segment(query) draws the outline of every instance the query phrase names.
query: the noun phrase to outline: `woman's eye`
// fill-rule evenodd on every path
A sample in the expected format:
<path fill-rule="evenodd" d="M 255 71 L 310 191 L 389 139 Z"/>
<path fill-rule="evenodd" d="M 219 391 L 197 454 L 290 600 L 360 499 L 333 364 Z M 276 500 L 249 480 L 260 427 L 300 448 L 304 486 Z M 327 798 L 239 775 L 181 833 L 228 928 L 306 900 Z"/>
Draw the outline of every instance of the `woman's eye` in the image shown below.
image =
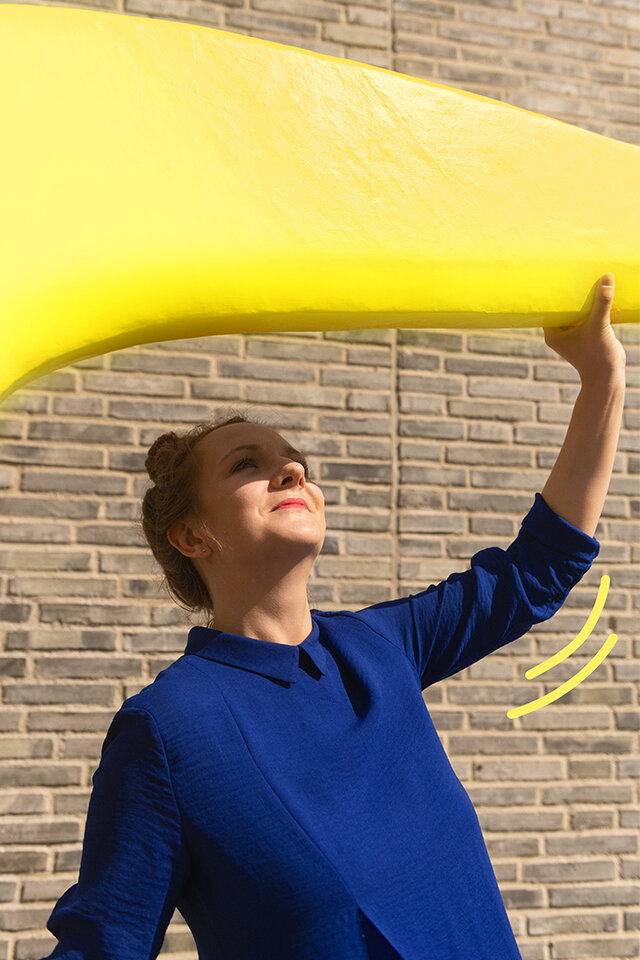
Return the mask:
<path fill-rule="evenodd" d="M 236 472 L 236 470 L 245 468 L 243 467 L 249 464 L 257 467 L 257 461 L 253 458 L 247 458 L 245 457 L 238 461 L 233 468 L 231 472 Z M 298 462 L 303 466 L 306 479 L 314 482 L 310 474 L 308 464 L 303 458 L 296 458 L 296 462 Z"/>
<path fill-rule="evenodd" d="M 252 458 L 243 458 L 235 464 L 232 472 L 235 472 L 237 468 L 242 466 L 248 463 L 251 464 L 256 465 L 256 461 Z"/>

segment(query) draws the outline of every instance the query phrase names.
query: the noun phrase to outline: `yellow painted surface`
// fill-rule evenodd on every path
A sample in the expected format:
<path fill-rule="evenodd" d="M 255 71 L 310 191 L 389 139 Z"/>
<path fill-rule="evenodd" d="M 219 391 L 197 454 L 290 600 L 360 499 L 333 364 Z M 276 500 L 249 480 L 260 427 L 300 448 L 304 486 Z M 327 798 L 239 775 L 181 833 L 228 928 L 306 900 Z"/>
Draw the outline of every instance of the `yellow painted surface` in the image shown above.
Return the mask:
<path fill-rule="evenodd" d="M 598 276 L 612 270 L 617 283 L 612 322 L 640 322 L 640 148 L 491 99 L 368 65 L 203 26 L 84 9 L 6 4 L 0 6 L 0 189 L 1 337 L 0 399 L 28 380 L 79 359 L 136 344 L 220 333 L 389 327 L 530 327 L 563 325 L 589 313 Z"/>

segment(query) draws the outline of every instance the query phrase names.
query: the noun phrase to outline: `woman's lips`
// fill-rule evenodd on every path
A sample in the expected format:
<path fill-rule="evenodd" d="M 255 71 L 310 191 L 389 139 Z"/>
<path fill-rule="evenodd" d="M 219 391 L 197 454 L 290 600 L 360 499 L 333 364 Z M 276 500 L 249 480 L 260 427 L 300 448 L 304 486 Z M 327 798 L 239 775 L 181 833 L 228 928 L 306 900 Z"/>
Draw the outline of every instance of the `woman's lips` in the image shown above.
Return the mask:
<path fill-rule="evenodd" d="M 309 510 L 306 504 L 300 501 L 296 502 L 286 502 L 277 506 L 275 510 L 279 509 L 294 508 Z"/>

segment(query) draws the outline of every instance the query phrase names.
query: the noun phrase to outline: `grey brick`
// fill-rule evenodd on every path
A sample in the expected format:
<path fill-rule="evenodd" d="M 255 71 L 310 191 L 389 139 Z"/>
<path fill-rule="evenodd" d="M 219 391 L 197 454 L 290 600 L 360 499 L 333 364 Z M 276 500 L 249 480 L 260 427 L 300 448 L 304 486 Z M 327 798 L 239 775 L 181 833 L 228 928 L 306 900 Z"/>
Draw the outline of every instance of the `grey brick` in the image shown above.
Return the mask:
<path fill-rule="evenodd" d="M 388 30 L 361 27 L 350 24 L 326 23 L 323 27 L 323 39 L 356 47 L 366 47 L 386 50 L 388 46 Z"/>
<path fill-rule="evenodd" d="M 552 401 L 557 400 L 557 391 L 553 386 L 543 383 L 536 383 L 529 381 L 510 381 L 502 378 L 484 379 L 470 376 L 467 387 L 469 396 L 474 397 L 479 396 L 500 399 L 520 399 L 544 401 Z"/>
<path fill-rule="evenodd" d="M 358 410 L 365 410 L 387 412 L 390 408 L 390 401 L 388 396 L 379 394 L 374 392 L 358 391 L 348 392 L 346 399 L 346 405 L 347 409 Z"/>
<path fill-rule="evenodd" d="M 527 812 L 522 810 L 510 812 L 503 810 L 495 813 L 479 810 L 478 815 L 483 830 L 505 832 L 521 832 L 532 831 L 536 833 L 547 831 L 561 830 L 563 826 L 563 816 L 561 812 Z"/>
<path fill-rule="evenodd" d="M 298 363 L 280 363 L 269 361 L 264 362 L 254 361 L 218 360 L 218 371 L 220 376 L 233 378 L 271 380 L 302 383 L 315 381 L 315 369 L 310 365 L 302 365 Z"/>
<path fill-rule="evenodd" d="M 452 510 L 460 509 L 473 511 L 477 513 L 482 510 L 494 511 L 500 513 L 510 512 L 524 516 L 533 505 L 534 493 L 518 495 L 504 493 L 496 494 L 486 494 L 475 491 L 471 492 L 453 491 L 448 494 L 447 503 L 448 508 Z"/>
<path fill-rule="evenodd" d="M 362 458 L 389 459 L 392 455 L 391 441 L 387 439 L 381 440 L 365 440 L 356 439 L 347 441 L 347 456 L 357 458 Z"/>
<path fill-rule="evenodd" d="M 434 377 L 430 377 L 424 374 L 416 375 L 399 374 L 397 378 L 398 387 L 402 390 L 431 393 L 439 395 L 458 396 L 462 393 L 462 381 L 458 378 Z"/>
<path fill-rule="evenodd" d="M 121 524 L 110 523 L 77 526 L 77 540 L 81 543 L 93 543 L 101 546 L 108 545 L 121 545 L 146 546 L 146 541 L 139 526 L 132 523 Z"/>
<path fill-rule="evenodd" d="M 61 603 L 41 603 L 40 608 L 40 616 L 42 621 L 46 623 L 73 623 L 90 625 L 133 624 L 147 624 L 147 611 L 141 607 L 129 605 L 104 605 Z"/>
<path fill-rule="evenodd" d="M 582 804 L 593 803 L 611 803 L 618 804 L 631 803 L 633 799 L 633 791 L 631 785 L 625 784 L 602 785 L 570 784 L 561 784 L 545 788 L 542 792 L 541 798 L 543 804 L 572 803 L 577 802 Z"/>
<path fill-rule="evenodd" d="M 45 844 L 71 842 L 81 839 L 79 824 L 75 821 L 66 821 L 58 819 L 48 822 L 22 822 L 14 820 L 10 823 L 0 824 L 0 843 L 7 844 Z M 8 929 L 4 925 L 0 922 L 1 929 Z"/>
<path fill-rule="evenodd" d="M 378 487 L 366 489 L 361 487 L 354 489 L 346 489 L 346 503 L 360 508 L 381 508 L 390 509 L 391 505 L 391 490 L 390 486 L 382 487 Z M 326 488 L 324 487 L 326 503 L 330 502 L 326 498 Z M 340 503 L 339 499 L 336 499 L 331 502 Z"/>
<path fill-rule="evenodd" d="M 59 473 L 25 468 L 23 472 L 21 490 L 29 492 L 55 492 L 62 491 L 72 493 L 90 493 L 94 495 L 107 494 L 125 494 L 127 486 L 127 481 L 125 477 L 118 477 L 103 473 Z"/>
<path fill-rule="evenodd" d="M 15 516 L 44 517 L 58 517 L 78 519 L 95 518 L 99 510 L 99 504 L 95 501 L 82 501 L 74 498 L 40 499 L 33 497 L 0 497 L 0 515 Z"/>
<path fill-rule="evenodd" d="M 449 737 L 449 749 L 456 754 L 485 754 L 490 755 L 495 754 L 499 755 L 506 754 L 530 754 L 536 752 L 536 737 L 511 735 L 507 736 L 463 735 Z"/>
<path fill-rule="evenodd" d="M 618 928 L 618 919 L 615 913 L 597 913 L 590 911 L 586 912 L 563 914 L 558 916 L 554 913 L 546 915 L 537 914 L 528 920 L 528 933 L 532 936 L 548 936 L 560 933 L 570 933 L 615 932 Z M 557 838 L 550 838 L 550 840 L 557 840 Z"/>
<path fill-rule="evenodd" d="M 502 887 L 501 892 L 503 901 L 507 909 L 521 909 L 539 907 L 543 905 L 543 898 L 541 889 L 523 888 L 506 888 Z M 523 960 L 531 960 L 523 954 Z"/>
<path fill-rule="evenodd" d="M 12 523 L 4 524 L 0 523 L 0 542 L 16 543 L 70 543 L 70 529 L 67 525 L 37 523 L 39 524 Z"/>
<path fill-rule="evenodd" d="M 23 422 L 17 419 L 13 420 L 4 418 L 0 420 L 0 436 L 16 439 L 22 439 L 23 435 Z"/>
<path fill-rule="evenodd" d="M 72 391 L 76 389 L 77 378 L 76 374 L 70 371 L 57 370 L 43 376 L 31 380 L 29 384 L 29 389 L 34 390 L 61 391 Z"/>
<path fill-rule="evenodd" d="M 398 345 L 414 345 L 449 352 L 462 352 L 464 341 L 463 335 L 449 332 L 408 328 L 397 329 L 397 339 Z"/>
<path fill-rule="evenodd" d="M 359 329 L 351 329 L 343 331 L 333 330 L 329 330 L 322 333 L 323 339 L 363 343 L 378 343 L 383 344 L 392 342 L 393 331 L 389 329 L 376 329 L 367 330 Z"/>
<path fill-rule="evenodd" d="M 513 401 L 502 403 L 492 403 L 469 399 L 470 400 L 450 400 L 446 402 L 449 414 L 454 417 L 472 418 L 488 420 L 525 421 L 533 419 L 534 409 L 532 404 L 517 403 Z"/>
<path fill-rule="evenodd" d="M 638 890 L 636 886 L 616 884 L 608 885 L 601 883 L 597 886 L 589 887 L 582 885 L 574 887 L 550 887 L 549 892 L 549 902 L 552 907 L 571 907 L 578 906 L 584 909 L 599 906 L 636 905 L 638 901 Z"/>
<path fill-rule="evenodd" d="M 347 550 L 350 555 L 359 556 L 363 555 L 382 556 L 390 555 L 392 551 L 392 543 L 389 537 L 348 536 L 346 539 Z"/>
<path fill-rule="evenodd" d="M 12 487 L 16 476 L 15 471 L 8 469 L 2 469 L 0 472 L 0 489 L 6 489 Z"/>
<path fill-rule="evenodd" d="M 33 597 L 53 596 L 115 597 L 117 592 L 117 580 L 70 577 L 49 577 L 13 577 L 9 579 L 7 594 L 12 595 Z"/>
<path fill-rule="evenodd" d="M 192 398 L 197 399 L 206 399 L 227 400 L 240 399 L 242 395 L 242 388 L 239 383 L 233 382 L 212 380 L 200 381 L 194 380 L 189 382 L 189 393 Z"/>
<path fill-rule="evenodd" d="M 553 354 L 543 341 L 535 337 L 525 337 L 521 335 L 521 331 L 511 331 L 511 336 L 506 336 L 499 334 L 478 335 L 470 334 L 468 340 L 468 348 L 470 352 L 506 355 L 511 356 L 540 357 L 549 359 Z"/>
<path fill-rule="evenodd" d="M 372 366 L 375 367 L 380 366 L 391 367 L 391 352 L 387 349 L 372 347 L 356 347 L 346 348 L 346 359 L 348 364 Z"/>
<path fill-rule="evenodd" d="M 96 732 L 101 735 L 105 735 L 116 708 L 102 711 L 98 710 L 75 712 L 67 706 L 62 710 L 40 710 L 30 712 L 27 725 L 29 731 L 52 731 L 65 733 L 69 731 L 90 732 Z M 103 687 L 105 694 L 107 693 L 107 687 Z M 112 684 L 108 688 L 112 690 Z"/>
<path fill-rule="evenodd" d="M 406 349 L 399 347 L 397 357 L 397 365 L 399 369 L 439 370 L 440 366 L 440 357 L 435 354 L 429 354 Z"/>
<path fill-rule="evenodd" d="M 426 395 L 414 395 L 401 393 L 398 399 L 398 408 L 400 412 L 404 414 L 419 413 L 431 414 L 437 416 L 442 416 L 444 412 L 444 405 L 443 398 L 439 396 Z"/>
<path fill-rule="evenodd" d="M 389 432 L 390 422 L 388 417 L 372 418 L 353 416 L 349 417 L 333 415 L 319 416 L 319 429 L 324 432 L 332 433 L 368 435 L 385 435 Z"/>
<path fill-rule="evenodd" d="M 185 385 L 183 379 L 172 377 L 146 376 L 141 374 L 97 373 L 86 373 L 83 378 L 85 391 L 106 393 L 109 397 L 114 394 L 122 394 L 160 396 L 183 397 L 185 392 Z"/>
<path fill-rule="evenodd" d="M 441 452 L 441 445 L 419 443 L 403 442 L 399 442 L 398 447 L 398 455 L 401 460 L 419 460 L 436 461 L 440 460 Z"/>
<path fill-rule="evenodd" d="M 549 882 L 553 883 L 562 882 L 582 882 L 604 880 L 612 880 L 616 878 L 616 866 L 612 861 L 594 860 L 588 860 L 572 861 L 564 859 L 560 862 L 551 862 L 547 860 L 541 863 L 528 863 L 523 866 L 522 880 L 528 881 Z"/>
<path fill-rule="evenodd" d="M 463 357 L 446 358 L 444 362 L 445 370 L 452 373 L 495 375 L 501 377 L 520 377 L 525 378 L 529 376 L 529 365 L 523 362 L 495 360 L 490 360 L 482 357 L 462 356 Z"/>
<path fill-rule="evenodd" d="M 121 657 L 115 657 L 111 653 L 103 657 L 77 656 L 68 656 L 58 657 L 52 656 L 35 658 L 34 667 L 34 677 L 59 677 L 67 679 L 112 678 L 122 679 L 142 676 L 142 661 L 138 659 Z"/>
<path fill-rule="evenodd" d="M 433 497 L 433 491 L 423 489 L 425 484 L 434 484 L 438 486 L 452 486 L 457 487 L 464 486 L 465 480 L 465 471 L 449 469 L 445 467 L 416 467 L 400 466 L 400 482 L 420 484 L 421 490 L 401 490 L 398 502 L 398 507 L 410 507 L 429 506 Z"/>
<path fill-rule="evenodd" d="M 69 552 L 49 552 L 21 550 L 2 550 L 0 554 L 0 569 L 12 572 L 16 570 L 28 570 L 37 571 L 46 570 L 58 572 L 63 571 L 89 571 L 91 558 L 89 553 Z"/>
<path fill-rule="evenodd" d="M 134 501 L 117 501 L 106 504 L 105 515 L 106 519 L 121 520 L 128 520 L 136 523 L 140 512 L 140 502 L 136 500 Z"/>
<path fill-rule="evenodd" d="M 64 765 L 59 763 L 27 765 L 18 765 L 14 766 L 5 762 L 0 768 L 0 787 L 20 787 L 24 786 L 47 787 L 78 785 L 82 782 L 83 769 L 81 765 Z"/>
<path fill-rule="evenodd" d="M 361 514 L 352 511 L 344 512 L 330 509 L 325 511 L 328 527 L 333 530 L 359 530 L 375 532 L 387 532 L 390 528 L 390 514 L 374 514 L 368 511 Z"/>
<path fill-rule="evenodd" d="M 66 397 L 53 397 L 53 415 L 89 416 L 102 416 L 104 408 L 104 403 L 103 399 L 98 397 L 76 396 Z"/>
<path fill-rule="evenodd" d="M 109 416 L 119 419 L 140 420 L 149 421 L 153 420 L 174 423 L 186 424 L 188 428 L 196 422 L 209 420 L 210 411 L 207 406 L 200 404 L 129 401 L 111 401 L 109 405 Z"/>
<path fill-rule="evenodd" d="M 428 513 L 420 514 L 401 513 L 398 518 L 398 531 L 404 533 L 411 532 L 444 533 L 458 534 L 464 532 L 464 518 L 457 515 Z"/>
<path fill-rule="evenodd" d="M 400 436 L 407 437 L 423 437 L 445 439 L 461 439 L 463 435 L 463 425 L 449 420 L 438 421 L 403 418 L 399 421 L 398 428 L 398 432 Z"/>
<path fill-rule="evenodd" d="M 517 835 L 500 838 L 487 838 L 487 848 L 491 857 L 512 856 L 520 858 L 538 856 L 540 853 L 540 843 L 537 837 L 518 837 Z"/>
<path fill-rule="evenodd" d="M 382 390 L 388 390 L 390 386 L 390 372 L 386 371 L 382 372 L 355 368 L 340 368 L 331 366 L 320 371 L 320 381 L 322 385 L 338 386 L 348 388 L 368 388 Z"/>
<path fill-rule="evenodd" d="M 613 938 L 599 939 L 589 938 L 588 940 L 582 939 L 564 940 L 555 945 L 553 954 L 554 960 L 581 960 L 581 958 L 604 958 L 604 960 L 614 960 L 614 958 L 625 958 L 638 957 L 640 952 L 640 945 L 637 938 Z"/>
<path fill-rule="evenodd" d="M 412 53 L 441 60 L 452 59 L 456 57 L 456 50 L 454 46 L 422 35 L 422 34 L 407 35 L 399 34 L 393 37 L 392 49 L 395 54 Z M 407 63 L 406 59 L 402 59 L 402 63 Z"/>
<path fill-rule="evenodd" d="M 110 362 L 112 371 L 126 371 L 157 374 L 168 374 L 172 376 L 211 376 L 211 359 L 206 356 L 167 355 L 159 352 L 144 353 L 129 349 L 111 353 Z"/>
<path fill-rule="evenodd" d="M 245 388 L 247 400 L 251 402 L 309 406 L 320 407 L 340 408 L 344 405 L 343 391 L 322 386 L 305 387 L 292 385 L 247 384 Z"/>
<path fill-rule="evenodd" d="M 6 703 L 17 703 L 37 705 L 79 703 L 106 705 L 110 705 L 114 698 L 114 688 L 112 684 L 43 684 L 16 683 L 5 686 L 4 697 Z"/>
<path fill-rule="evenodd" d="M 115 650 L 115 631 L 103 630 L 72 630 L 67 627 L 61 630 L 44 629 L 40 625 L 38 629 L 9 631 L 7 635 L 7 650 L 47 650 L 66 649 L 95 650 Z"/>
<path fill-rule="evenodd" d="M 449 558 L 441 558 L 437 560 L 400 562 L 399 567 L 399 578 L 404 581 L 410 580 L 409 593 L 416 593 L 426 589 L 428 585 L 437 583 L 445 579 L 452 572 Z M 419 584 L 414 588 L 413 583 Z"/>
<path fill-rule="evenodd" d="M 212 335 L 207 337 L 180 339 L 172 339 L 154 344 L 155 349 L 171 352 L 186 352 L 195 356 L 205 353 L 236 355 L 240 354 L 241 344 L 246 337 L 234 335 Z"/>
<path fill-rule="evenodd" d="M 67 440 L 99 444 L 133 444 L 135 439 L 132 428 L 118 425 L 96 424 L 79 422 L 33 421 L 29 424 L 28 439 Z"/>
<path fill-rule="evenodd" d="M 247 356 L 251 356 L 287 360 L 298 360 L 306 362 L 323 363 L 344 363 L 345 357 L 345 348 L 324 343 L 316 343 L 289 341 L 281 339 L 248 339 L 246 346 Z"/>
<path fill-rule="evenodd" d="M 3 413 L 13 412 L 36 413 L 46 413 L 48 405 L 48 397 L 45 395 L 41 395 L 30 393 L 26 388 L 21 391 L 1 400 Z"/>
<path fill-rule="evenodd" d="M 33 445 L 7 444 L 0 444 L 0 462 L 5 462 L 23 464 L 37 464 L 70 467 L 103 467 L 103 455 L 102 451 L 80 448 L 76 449 L 68 447 L 50 447 Z"/>
<path fill-rule="evenodd" d="M 148 549 L 143 553 L 136 553 L 132 551 L 125 553 L 101 553 L 99 560 L 99 568 L 101 572 L 108 573 L 130 574 L 159 573 L 159 567 Z"/>
<path fill-rule="evenodd" d="M 487 487 L 493 489 L 519 489 L 523 487 L 534 490 L 543 488 L 549 474 L 532 470 L 516 472 L 504 470 L 470 470 L 471 486 L 476 487 Z"/>
<path fill-rule="evenodd" d="M 349 480 L 357 482 L 391 482 L 391 466 L 386 464 L 325 463 L 321 465 L 320 478 L 321 482 L 326 479 L 331 480 Z"/>
<path fill-rule="evenodd" d="M 513 434 L 513 428 L 507 424 L 490 422 L 470 422 L 468 425 L 468 432 L 467 436 L 469 440 L 474 441 L 500 443 L 511 443 Z"/>
<path fill-rule="evenodd" d="M 237 12 L 227 12 L 226 17 L 226 24 L 232 29 L 237 27 L 243 30 L 269 31 L 285 35 L 289 34 L 307 38 L 314 38 L 316 34 L 316 26 L 312 23 L 281 17 L 268 17 L 263 14 L 257 15 L 239 11 Z M 326 36 L 326 39 L 331 40 L 336 39 L 332 36 Z"/>
<path fill-rule="evenodd" d="M 0 676 L 11 677 L 24 677 L 26 673 L 26 659 L 23 657 L 6 657 L 0 656 Z"/>
<path fill-rule="evenodd" d="M 480 763 L 474 764 L 474 776 L 479 780 L 512 780 L 523 781 L 532 780 L 537 782 L 547 780 L 554 780 L 563 779 L 564 765 L 561 760 L 540 758 L 528 758 L 524 760 L 518 759 L 491 761 L 484 760 Z"/>
<path fill-rule="evenodd" d="M 347 578 L 356 578 L 368 580 L 373 579 L 388 579 L 391 575 L 391 561 L 382 559 L 374 560 L 373 559 L 359 560 L 329 556 L 319 556 L 316 561 L 315 566 L 319 577 Z"/>

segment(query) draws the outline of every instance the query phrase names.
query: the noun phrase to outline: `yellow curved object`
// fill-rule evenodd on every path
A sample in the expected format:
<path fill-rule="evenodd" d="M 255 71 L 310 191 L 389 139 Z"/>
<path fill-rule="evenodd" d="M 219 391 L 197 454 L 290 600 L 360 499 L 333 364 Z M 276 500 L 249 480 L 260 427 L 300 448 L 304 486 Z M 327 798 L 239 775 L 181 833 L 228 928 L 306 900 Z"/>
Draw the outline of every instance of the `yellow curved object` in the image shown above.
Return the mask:
<path fill-rule="evenodd" d="M 553 326 L 570 322 L 589 311 L 598 277 L 611 270 L 617 279 L 612 321 L 640 321 L 640 148 L 491 99 L 368 65 L 203 26 L 83 9 L 0 4 L 0 119 L 3 145 L 0 154 L 0 288 L 1 346 L 0 399 L 29 380 L 75 360 L 135 344 L 220 333 L 391 326 L 484 327 Z"/>

